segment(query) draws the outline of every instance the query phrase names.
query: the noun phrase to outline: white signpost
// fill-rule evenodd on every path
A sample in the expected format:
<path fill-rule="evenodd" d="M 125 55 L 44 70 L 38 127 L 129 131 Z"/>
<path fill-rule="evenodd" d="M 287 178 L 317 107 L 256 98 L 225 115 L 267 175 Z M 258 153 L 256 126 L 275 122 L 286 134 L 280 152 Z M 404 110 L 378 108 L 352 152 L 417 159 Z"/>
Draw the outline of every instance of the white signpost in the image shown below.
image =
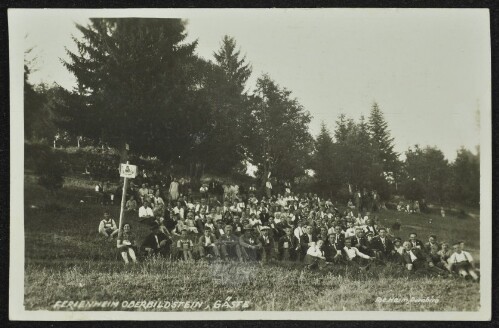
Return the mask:
<path fill-rule="evenodd" d="M 120 177 L 123 177 L 124 179 L 122 195 L 120 214 L 119 223 L 119 231 L 121 232 L 124 213 L 125 202 L 126 200 L 127 180 L 131 178 L 135 178 L 137 174 L 137 166 L 135 165 L 130 165 L 128 160 L 126 164 L 120 164 Z"/>

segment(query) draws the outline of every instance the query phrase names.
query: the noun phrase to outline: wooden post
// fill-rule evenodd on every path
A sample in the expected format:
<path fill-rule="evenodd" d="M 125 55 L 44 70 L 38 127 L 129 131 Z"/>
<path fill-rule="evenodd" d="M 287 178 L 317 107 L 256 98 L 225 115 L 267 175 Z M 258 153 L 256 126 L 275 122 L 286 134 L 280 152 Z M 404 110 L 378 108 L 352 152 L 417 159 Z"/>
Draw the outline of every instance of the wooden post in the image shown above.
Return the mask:
<path fill-rule="evenodd" d="M 119 231 L 121 232 L 123 221 L 124 214 L 124 210 L 126 198 L 127 182 L 128 178 L 125 177 L 124 179 L 122 195 L 120 212 L 119 225 Z M 126 164 L 130 164 L 128 160 Z"/>

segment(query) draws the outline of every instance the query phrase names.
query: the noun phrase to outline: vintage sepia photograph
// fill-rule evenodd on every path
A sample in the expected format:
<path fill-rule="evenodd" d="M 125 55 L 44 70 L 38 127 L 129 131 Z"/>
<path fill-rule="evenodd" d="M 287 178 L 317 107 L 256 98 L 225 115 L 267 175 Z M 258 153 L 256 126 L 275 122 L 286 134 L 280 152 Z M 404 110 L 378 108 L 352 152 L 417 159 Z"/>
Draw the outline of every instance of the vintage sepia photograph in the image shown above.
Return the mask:
<path fill-rule="evenodd" d="M 491 315 L 491 161 L 491 64 L 489 12 L 485 9 L 129 9 L 116 10 L 9 9 L 9 27 L 11 102 L 11 208 L 10 319 L 15 320 L 218 320 L 223 319 L 418 320 L 489 320 Z"/>

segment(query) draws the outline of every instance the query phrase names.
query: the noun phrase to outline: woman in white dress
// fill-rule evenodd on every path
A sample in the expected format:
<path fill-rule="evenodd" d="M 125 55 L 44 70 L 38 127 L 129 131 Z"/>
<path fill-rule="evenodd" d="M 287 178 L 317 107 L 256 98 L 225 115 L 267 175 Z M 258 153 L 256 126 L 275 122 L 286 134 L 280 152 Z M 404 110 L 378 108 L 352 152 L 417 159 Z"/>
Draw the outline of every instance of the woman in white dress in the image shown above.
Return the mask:
<path fill-rule="evenodd" d="M 179 195 L 179 189 L 178 191 L 179 185 L 179 183 L 178 183 L 176 178 L 174 178 L 170 185 L 169 191 L 171 199 L 172 200 L 177 200 Z"/>

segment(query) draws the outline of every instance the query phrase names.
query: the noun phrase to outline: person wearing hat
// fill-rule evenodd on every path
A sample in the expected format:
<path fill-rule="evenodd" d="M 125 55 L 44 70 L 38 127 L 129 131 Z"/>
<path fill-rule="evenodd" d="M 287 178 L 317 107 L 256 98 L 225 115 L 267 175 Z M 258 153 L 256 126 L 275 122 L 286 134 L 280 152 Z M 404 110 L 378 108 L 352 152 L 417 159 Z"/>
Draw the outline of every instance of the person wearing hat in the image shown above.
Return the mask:
<path fill-rule="evenodd" d="M 258 237 L 254 233 L 254 228 L 250 225 L 246 225 L 244 228 L 244 234 L 239 237 L 239 243 L 241 247 L 241 252 L 244 259 L 250 261 L 255 261 L 261 259 L 261 252 L 263 248 L 261 243 Z"/>
<path fill-rule="evenodd" d="M 151 227 L 151 234 L 147 235 L 142 244 L 143 250 L 149 255 L 153 255 L 155 254 L 164 256 L 168 254 L 169 248 L 172 241 L 164 234 L 160 230 L 160 226 L 155 221 Z"/>
<path fill-rule="evenodd" d="M 217 241 L 210 228 L 205 228 L 203 235 L 199 237 L 198 242 L 198 247 L 199 253 L 201 258 L 205 258 L 207 255 L 210 256 L 214 256 L 219 259 L 220 255 L 217 245 Z"/>
<path fill-rule="evenodd" d="M 239 238 L 233 234 L 233 227 L 227 223 L 224 228 L 224 233 L 217 239 L 217 243 L 220 249 L 220 254 L 225 260 L 237 258 L 241 263 L 243 260 L 243 255 L 242 257 L 241 247 L 239 243 Z"/>
<path fill-rule="evenodd" d="M 99 234 L 105 238 L 111 241 L 118 233 L 119 232 L 116 223 L 112 217 L 110 217 L 109 212 L 105 210 L 103 219 L 100 221 L 98 229 Z"/>
<path fill-rule="evenodd" d="M 273 260 L 275 259 L 274 240 L 270 233 L 271 229 L 269 226 L 262 226 L 261 225 L 260 230 L 261 236 L 260 234 L 259 240 L 262 245 L 262 260 L 263 262 L 267 262 L 269 260 Z"/>

